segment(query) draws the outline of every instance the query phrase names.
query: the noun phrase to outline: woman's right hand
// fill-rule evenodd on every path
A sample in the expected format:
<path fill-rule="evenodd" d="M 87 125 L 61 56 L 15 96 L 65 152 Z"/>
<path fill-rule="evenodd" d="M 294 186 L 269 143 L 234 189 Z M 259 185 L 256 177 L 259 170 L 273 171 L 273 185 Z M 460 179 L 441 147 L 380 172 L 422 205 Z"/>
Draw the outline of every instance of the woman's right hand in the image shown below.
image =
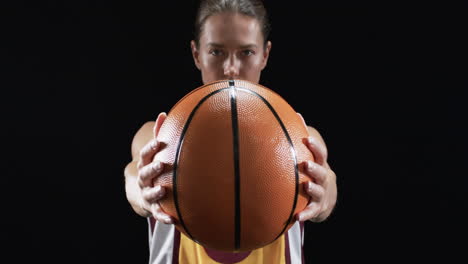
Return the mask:
<path fill-rule="evenodd" d="M 141 196 L 140 203 L 141 208 L 150 213 L 158 221 L 168 224 L 173 224 L 173 219 L 168 214 L 164 213 L 158 202 L 165 194 L 165 188 L 159 185 L 153 186 L 154 179 L 159 176 L 163 170 L 164 164 L 158 160 L 153 161 L 154 157 L 159 150 L 161 144 L 156 139 L 160 128 L 166 117 L 166 113 L 160 113 L 157 119 L 154 128 L 154 138 L 147 143 L 141 150 L 139 154 L 139 160 L 137 165 L 138 173 L 137 181 Z"/>

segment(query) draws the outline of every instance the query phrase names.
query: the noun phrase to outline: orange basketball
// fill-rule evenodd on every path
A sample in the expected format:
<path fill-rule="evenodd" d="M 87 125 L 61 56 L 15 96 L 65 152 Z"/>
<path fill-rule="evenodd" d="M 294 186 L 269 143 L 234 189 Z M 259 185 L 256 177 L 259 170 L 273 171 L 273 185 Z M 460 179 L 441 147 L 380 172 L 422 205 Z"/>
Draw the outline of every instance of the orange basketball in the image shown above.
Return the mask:
<path fill-rule="evenodd" d="M 303 182 L 310 180 L 303 170 L 301 163 L 307 160 L 313 160 L 312 155 L 302 141 L 309 136 L 305 124 L 295 111 L 280 95 L 261 85 L 239 80 L 223 80 L 204 85 L 194 90 L 181 99 L 170 111 L 157 136 L 163 147 L 154 158 L 165 163 L 165 170 L 153 183 L 166 187 L 166 197 L 160 201 L 161 208 L 174 218 L 177 229 L 196 242 L 208 248 L 224 251 L 248 251 L 262 247 L 276 240 L 294 224 L 296 214 L 305 208 L 309 200 L 302 187 Z"/>

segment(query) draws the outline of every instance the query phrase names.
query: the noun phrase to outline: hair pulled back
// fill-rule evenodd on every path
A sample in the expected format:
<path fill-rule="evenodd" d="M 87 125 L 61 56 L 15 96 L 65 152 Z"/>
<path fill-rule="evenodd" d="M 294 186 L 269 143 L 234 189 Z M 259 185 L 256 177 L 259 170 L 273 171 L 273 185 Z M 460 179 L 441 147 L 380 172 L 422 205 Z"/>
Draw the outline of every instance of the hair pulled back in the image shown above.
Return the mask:
<path fill-rule="evenodd" d="M 226 12 L 238 13 L 257 19 L 261 27 L 264 41 L 266 45 L 268 38 L 271 28 L 266 10 L 261 0 L 201 0 L 201 2 L 197 12 L 195 24 L 194 39 L 197 46 L 199 46 L 200 37 L 203 31 L 203 27 L 207 19 L 211 16 L 219 13 Z"/>

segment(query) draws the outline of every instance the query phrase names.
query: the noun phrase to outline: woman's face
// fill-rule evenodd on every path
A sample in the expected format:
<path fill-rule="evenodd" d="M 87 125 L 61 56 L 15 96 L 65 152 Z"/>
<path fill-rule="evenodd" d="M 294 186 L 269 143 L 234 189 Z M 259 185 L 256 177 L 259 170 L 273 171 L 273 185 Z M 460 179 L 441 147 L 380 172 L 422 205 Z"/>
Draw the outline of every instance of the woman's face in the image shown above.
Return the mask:
<path fill-rule="evenodd" d="M 202 75 L 202 80 L 204 84 L 223 79 L 241 79 L 257 83 L 259 82 L 261 72 L 267 64 L 268 57 L 271 46 L 270 42 L 265 46 L 260 24 L 257 19 L 237 13 L 218 13 L 207 18 L 200 37 L 198 49 L 194 41 L 191 42 L 191 48 L 195 63 Z"/>

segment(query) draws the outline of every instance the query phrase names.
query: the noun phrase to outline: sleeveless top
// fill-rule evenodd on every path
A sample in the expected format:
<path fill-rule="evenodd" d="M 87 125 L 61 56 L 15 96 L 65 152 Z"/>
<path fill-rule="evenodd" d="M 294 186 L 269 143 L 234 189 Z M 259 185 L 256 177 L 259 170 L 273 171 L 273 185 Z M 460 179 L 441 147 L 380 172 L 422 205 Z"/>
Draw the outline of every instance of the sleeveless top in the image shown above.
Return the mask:
<path fill-rule="evenodd" d="M 303 246 L 304 236 L 303 229 L 305 225 L 301 222 L 297 222 L 285 233 L 272 243 L 262 248 L 248 252 L 230 253 L 217 251 L 205 248 L 199 244 L 191 240 L 182 233 L 177 230 L 174 225 L 167 225 L 157 221 L 152 217 L 148 217 L 149 233 L 149 247 L 150 253 L 149 260 L 149 264 L 229 264 L 268 264 L 304 264 Z"/>

